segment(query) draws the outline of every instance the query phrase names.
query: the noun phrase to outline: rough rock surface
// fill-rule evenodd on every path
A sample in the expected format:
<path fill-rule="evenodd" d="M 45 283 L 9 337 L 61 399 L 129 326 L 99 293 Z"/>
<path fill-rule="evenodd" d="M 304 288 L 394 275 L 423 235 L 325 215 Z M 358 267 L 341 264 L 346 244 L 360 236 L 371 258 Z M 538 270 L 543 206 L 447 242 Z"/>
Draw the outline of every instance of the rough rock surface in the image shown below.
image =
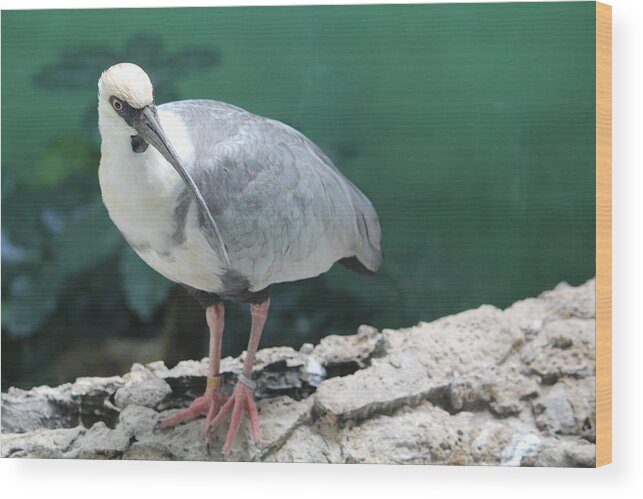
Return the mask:
<path fill-rule="evenodd" d="M 594 466 L 595 457 L 595 283 L 593 279 L 577 288 L 562 284 L 536 298 L 519 301 L 504 311 L 488 305 L 407 329 L 378 331 L 365 325 L 353 336 L 327 336 L 315 347 L 307 343 L 298 351 L 285 347 L 260 350 L 254 372 L 263 443 L 254 445 L 245 422 L 228 460 L 282 462 L 453 464 L 498 464 L 518 466 Z M 11 389 L 2 396 L 2 425 L 1 448 L 3 457 L 220 460 L 218 453 L 207 455 L 203 441 L 203 420 L 154 433 L 154 422 L 186 405 L 203 391 L 207 360 L 182 362 L 170 370 L 161 362 L 133 366 L 129 374 L 107 378 L 85 378 L 54 388 L 43 386 L 29 390 Z M 230 393 L 244 356 L 222 360 L 226 391 Z M 216 433 L 214 446 L 221 447 L 225 426 Z"/>

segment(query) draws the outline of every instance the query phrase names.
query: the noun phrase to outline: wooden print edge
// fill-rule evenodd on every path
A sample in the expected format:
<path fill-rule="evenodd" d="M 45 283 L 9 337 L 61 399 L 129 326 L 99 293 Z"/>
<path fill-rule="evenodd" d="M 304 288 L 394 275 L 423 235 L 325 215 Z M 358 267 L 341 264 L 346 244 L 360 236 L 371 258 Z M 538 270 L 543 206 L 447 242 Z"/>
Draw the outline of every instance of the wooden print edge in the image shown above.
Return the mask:
<path fill-rule="evenodd" d="M 612 271 L 612 142 L 612 8 L 608 5 L 596 2 L 596 467 L 612 463 L 612 291 L 611 287 Z"/>

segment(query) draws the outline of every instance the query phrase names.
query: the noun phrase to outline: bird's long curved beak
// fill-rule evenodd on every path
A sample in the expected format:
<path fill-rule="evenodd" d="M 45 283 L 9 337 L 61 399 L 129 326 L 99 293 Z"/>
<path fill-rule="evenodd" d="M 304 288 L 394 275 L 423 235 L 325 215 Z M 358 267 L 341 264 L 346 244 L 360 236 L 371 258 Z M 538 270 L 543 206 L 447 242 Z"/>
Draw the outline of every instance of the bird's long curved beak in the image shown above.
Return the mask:
<path fill-rule="evenodd" d="M 139 133 L 140 136 L 158 150 L 161 154 L 174 168 L 188 185 L 195 191 L 196 185 L 191 177 L 184 167 L 177 153 L 165 134 L 161 126 L 156 108 L 153 104 L 140 110 L 132 125 Z"/>
<path fill-rule="evenodd" d="M 216 223 L 202 195 L 192 177 L 187 171 L 181 161 L 178 155 L 162 128 L 157 113 L 156 106 L 153 104 L 140 110 L 130 124 L 139 132 L 140 136 L 158 150 L 163 157 L 169 162 L 181 177 L 192 193 L 203 216 L 209 223 L 225 262 L 229 265 L 230 261 L 227 252 Z"/>
<path fill-rule="evenodd" d="M 148 142 L 159 151 L 164 158 L 171 164 L 192 192 L 201 209 L 205 209 L 209 219 L 211 215 L 203 198 L 191 175 L 187 172 L 178 155 L 162 128 L 158 116 L 157 110 L 155 105 L 150 105 L 140 110 L 132 125 L 139 133 L 142 138 Z"/>

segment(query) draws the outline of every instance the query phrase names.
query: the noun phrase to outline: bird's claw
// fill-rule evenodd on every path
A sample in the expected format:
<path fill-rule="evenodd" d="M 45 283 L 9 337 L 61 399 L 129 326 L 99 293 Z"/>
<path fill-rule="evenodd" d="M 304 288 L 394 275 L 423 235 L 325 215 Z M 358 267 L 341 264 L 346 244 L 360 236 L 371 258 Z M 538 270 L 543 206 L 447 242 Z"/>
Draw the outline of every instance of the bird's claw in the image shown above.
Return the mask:
<path fill-rule="evenodd" d="M 228 414 L 230 414 L 230 426 L 227 433 L 223 447 L 223 457 L 225 458 L 230 451 L 235 438 L 239 430 L 245 413 L 247 413 L 249 417 L 253 435 L 256 442 L 260 442 L 260 436 L 257 409 L 253 399 L 253 394 L 249 386 L 242 381 L 238 381 L 232 394 L 214 417 L 207 422 L 206 441 L 211 442 L 212 436 L 214 432 L 222 423 Z"/>
<path fill-rule="evenodd" d="M 157 420 L 157 421 L 154 425 L 152 430 L 154 434 L 159 433 L 159 432 L 161 428 L 161 420 Z"/>

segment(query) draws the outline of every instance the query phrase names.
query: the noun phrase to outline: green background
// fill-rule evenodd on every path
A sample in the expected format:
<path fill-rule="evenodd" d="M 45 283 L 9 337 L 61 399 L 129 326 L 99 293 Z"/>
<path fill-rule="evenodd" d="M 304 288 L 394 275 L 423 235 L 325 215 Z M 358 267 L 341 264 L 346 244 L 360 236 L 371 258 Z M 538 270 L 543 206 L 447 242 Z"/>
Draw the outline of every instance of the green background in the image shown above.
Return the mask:
<path fill-rule="evenodd" d="M 207 98 L 225 101 L 293 125 L 319 145 L 372 200 L 382 221 L 385 261 L 379 275 L 367 280 L 338 266 L 319 279 L 277 286 L 262 345 L 300 345 L 328 334 L 349 334 L 362 322 L 395 329 L 487 303 L 502 307 L 566 281 L 578 285 L 595 274 L 595 3 L 563 3 L 414 5 L 177 9 L 10 11 L 2 12 L 2 387 L 64 382 L 78 375 L 113 374 L 128 369 L 130 362 L 164 358 L 168 363 L 208 354 L 203 311 L 182 291 L 147 269 L 126 246 L 101 205 L 97 178 L 99 139 L 96 127 L 96 84 L 102 70 L 119 61 L 135 62 L 151 73 L 158 103 L 183 98 Z M 249 323 L 245 305 L 229 305 L 223 354 L 238 354 L 246 345 Z"/>

